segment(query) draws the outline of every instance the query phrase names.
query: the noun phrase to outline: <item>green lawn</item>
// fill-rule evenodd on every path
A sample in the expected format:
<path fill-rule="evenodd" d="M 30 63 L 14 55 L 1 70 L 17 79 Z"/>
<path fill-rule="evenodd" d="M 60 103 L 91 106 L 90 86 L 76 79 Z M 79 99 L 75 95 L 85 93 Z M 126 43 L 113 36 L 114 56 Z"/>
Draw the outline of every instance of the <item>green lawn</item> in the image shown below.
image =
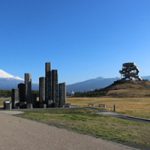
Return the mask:
<path fill-rule="evenodd" d="M 70 130 L 72 130 L 76 131 L 80 133 L 87 134 L 109 140 L 129 145 L 143 149 L 150 149 L 150 124 L 146 123 L 131 121 L 121 119 L 107 116 L 104 116 L 96 115 L 96 110 L 78 109 L 52 109 L 42 110 L 43 109 L 39 110 L 25 111 L 25 113 L 19 116 L 33 120 L 39 121 L 47 124 L 52 125 Z"/>

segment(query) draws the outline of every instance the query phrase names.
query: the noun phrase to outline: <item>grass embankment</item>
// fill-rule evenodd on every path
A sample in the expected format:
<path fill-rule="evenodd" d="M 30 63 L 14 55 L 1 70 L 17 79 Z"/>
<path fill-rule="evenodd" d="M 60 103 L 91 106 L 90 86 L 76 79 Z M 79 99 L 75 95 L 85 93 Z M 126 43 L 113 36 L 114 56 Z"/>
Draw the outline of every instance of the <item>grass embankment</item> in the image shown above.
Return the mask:
<path fill-rule="evenodd" d="M 148 123 L 137 122 L 120 119 L 107 116 L 103 116 L 95 114 L 97 110 L 77 109 L 54 109 L 42 110 L 43 109 L 39 110 L 25 111 L 25 113 L 21 115 L 22 117 L 42 122 L 47 124 L 69 129 L 76 131 L 80 133 L 88 134 L 97 137 L 101 137 L 101 138 L 121 143 L 137 147 L 143 148 L 150 148 L 150 124 Z"/>
<path fill-rule="evenodd" d="M 67 102 L 73 104 L 71 105 L 85 106 L 87 107 L 89 103 L 91 103 L 98 107 L 98 104 L 106 104 L 109 110 L 112 110 L 114 103 L 116 106 L 116 111 L 122 113 L 129 115 L 136 116 L 136 117 L 149 118 L 150 120 L 150 98 L 109 98 L 103 97 L 99 98 L 69 98 L 68 97 Z"/>

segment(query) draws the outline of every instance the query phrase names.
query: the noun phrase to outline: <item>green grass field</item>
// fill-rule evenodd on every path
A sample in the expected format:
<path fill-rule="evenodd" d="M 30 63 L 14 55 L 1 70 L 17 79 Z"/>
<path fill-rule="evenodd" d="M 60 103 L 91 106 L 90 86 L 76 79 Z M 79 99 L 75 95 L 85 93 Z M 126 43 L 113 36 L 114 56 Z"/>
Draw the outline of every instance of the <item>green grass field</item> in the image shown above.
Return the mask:
<path fill-rule="evenodd" d="M 24 111 L 26 112 L 20 116 L 26 118 L 33 120 L 39 121 L 47 124 L 52 125 L 70 130 L 72 130 L 80 133 L 87 134 L 97 137 L 103 138 L 104 139 L 113 141 L 136 147 L 143 149 L 149 149 L 150 147 L 150 124 L 146 123 L 131 121 L 121 119 L 112 117 L 99 115 L 95 114 L 98 110 L 90 110 L 83 108 L 79 109 L 54 109 L 40 110 Z"/>
<path fill-rule="evenodd" d="M 106 97 L 102 97 L 100 98 L 69 98 L 67 99 L 67 103 L 71 103 L 73 105 L 83 106 L 87 107 L 89 103 L 90 104 L 95 104 L 93 105 L 98 106 L 98 104 L 106 104 L 108 110 L 112 110 L 114 104 L 115 106 L 116 104 L 116 111 L 121 113 L 138 117 L 147 118 L 149 118 L 150 120 L 150 98 L 116 98 Z"/>

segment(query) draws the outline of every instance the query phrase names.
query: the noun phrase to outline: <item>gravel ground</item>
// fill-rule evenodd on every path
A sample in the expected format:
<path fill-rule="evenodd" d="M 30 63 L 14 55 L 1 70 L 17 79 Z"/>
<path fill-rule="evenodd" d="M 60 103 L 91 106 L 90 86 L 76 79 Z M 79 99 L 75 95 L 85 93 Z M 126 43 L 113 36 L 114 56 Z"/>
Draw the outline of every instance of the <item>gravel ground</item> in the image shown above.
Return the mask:
<path fill-rule="evenodd" d="M 1 119 L 0 128 L 0 150 L 136 150 L 133 148 L 129 147 L 119 144 L 111 142 L 106 141 L 89 136 L 80 134 L 65 130 L 66 129 L 61 129 L 44 124 L 33 121 L 28 120 L 13 116 L 7 113 L 1 112 L 0 113 L 0 121 Z"/>

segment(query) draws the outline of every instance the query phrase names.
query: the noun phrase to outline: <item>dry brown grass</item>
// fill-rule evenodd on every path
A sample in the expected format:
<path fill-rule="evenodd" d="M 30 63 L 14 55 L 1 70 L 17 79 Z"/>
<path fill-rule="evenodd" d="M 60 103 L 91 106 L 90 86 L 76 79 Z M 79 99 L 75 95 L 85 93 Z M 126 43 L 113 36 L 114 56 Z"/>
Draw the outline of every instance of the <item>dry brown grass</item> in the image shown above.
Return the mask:
<path fill-rule="evenodd" d="M 8 97 L 9 98 L 3 97 L 1 97 L 0 100 L 0 108 L 4 107 L 3 106 L 3 102 L 7 100 L 8 100 L 12 99 Z"/>
<path fill-rule="evenodd" d="M 121 98 L 133 97 L 137 98 L 142 97 L 150 97 L 150 81 L 123 81 L 125 82 L 121 81 L 119 81 L 109 86 L 104 89 L 103 88 L 104 94 L 106 91 L 106 95 L 104 96 L 115 97 L 123 97 Z"/>
<path fill-rule="evenodd" d="M 108 96 L 123 97 L 123 98 L 126 97 L 142 97 L 140 98 L 145 97 L 149 97 L 150 95 L 150 90 L 148 89 L 134 89 L 130 88 L 132 89 L 126 89 L 112 90 L 108 91 L 106 95 Z"/>
<path fill-rule="evenodd" d="M 100 98 L 69 98 L 67 99 L 67 103 L 70 103 L 74 105 L 85 106 L 83 107 L 89 106 L 87 105 L 91 103 L 94 104 L 96 106 L 98 106 L 98 104 L 106 104 L 107 108 L 112 111 L 113 105 L 116 105 L 116 111 L 122 113 L 134 116 L 146 118 L 150 118 L 150 98 L 114 98 L 106 97 L 102 97 Z"/>

